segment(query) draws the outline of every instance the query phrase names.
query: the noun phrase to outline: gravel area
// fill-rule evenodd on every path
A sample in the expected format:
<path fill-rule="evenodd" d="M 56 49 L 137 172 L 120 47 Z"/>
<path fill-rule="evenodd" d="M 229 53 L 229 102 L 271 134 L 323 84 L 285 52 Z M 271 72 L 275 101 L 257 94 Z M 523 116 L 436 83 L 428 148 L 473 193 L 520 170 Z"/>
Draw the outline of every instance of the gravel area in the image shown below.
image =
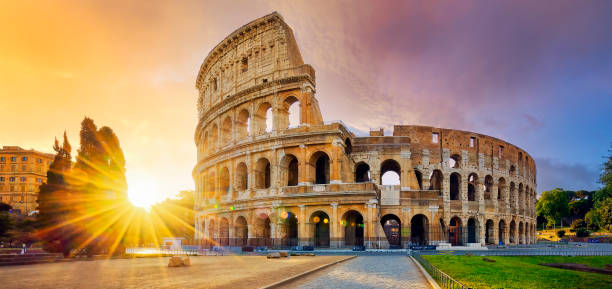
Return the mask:
<path fill-rule="evenodd" d="M 191 258 L 192 267 L 167 267 L 168 258 L 148 258 L 81 261 L 4 267 L 0 268 L 0 287 L 5 289 L 16 288 L 258 288 L 323 265 L 347 258 L 347 256 L 339 256 L 293 257 L 278 259 L 268 259 L 264 256 L 201 256 Z"/>
<path fill-rule="evenodd" d="M 298 288 L 302 289 L 311 288 L 350 288 L 354 289 L 369 288 L 431 288 L 425 278 L 420 272 L 411 259 L 405 256 L 360 256 L 356 258 L 322 270 L 295 281 L 282 287 L 283 288 Z"/>

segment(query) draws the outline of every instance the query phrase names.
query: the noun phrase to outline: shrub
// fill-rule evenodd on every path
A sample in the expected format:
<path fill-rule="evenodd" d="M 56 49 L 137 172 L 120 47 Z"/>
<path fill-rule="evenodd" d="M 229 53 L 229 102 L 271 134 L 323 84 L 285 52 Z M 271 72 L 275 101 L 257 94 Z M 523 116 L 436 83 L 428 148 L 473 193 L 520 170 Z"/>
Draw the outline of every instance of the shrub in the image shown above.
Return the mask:
<path fill-rule="evenodd" d="M 586 228 L 586 222 L 582 219 L 578 219 L 573 222 L 572 223 L 570 227 L 570 232 L 575 232 L 579 229 L 582 228 Z"/>
<path fill-rule="evenodd" d="M 558 230 L 556 233 L 556 234 L 559 238 L 563 238 L 564 237 L 566 232 L 564 231 L 566 230 L 561 229 L 563 230 Z"/>
<path fill-rule="evenodd" d="M 588 237 L 590 235 L 590 231 L 589 231 L 585 228 L 578 228 L 576 231 L 576 236 L 579 237 Z"/>

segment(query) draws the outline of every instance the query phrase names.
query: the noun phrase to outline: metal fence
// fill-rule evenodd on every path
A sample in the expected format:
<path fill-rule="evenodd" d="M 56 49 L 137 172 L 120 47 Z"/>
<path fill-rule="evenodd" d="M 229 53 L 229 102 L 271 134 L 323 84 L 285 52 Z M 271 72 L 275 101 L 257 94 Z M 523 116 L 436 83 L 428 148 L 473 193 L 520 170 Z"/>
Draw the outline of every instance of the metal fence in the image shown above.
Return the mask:
<path fill-rule="evenodd" d="M 418 261 L 432 277 L 437 282 L 440 287 L 450 289 L 460 288 L 461 289 L 467 289 L 471 288 L 465 285 L 464 285 L 437 268 L 421 257 L 419 253 L 415 251 L 411 251 L 410 255 Z"/>

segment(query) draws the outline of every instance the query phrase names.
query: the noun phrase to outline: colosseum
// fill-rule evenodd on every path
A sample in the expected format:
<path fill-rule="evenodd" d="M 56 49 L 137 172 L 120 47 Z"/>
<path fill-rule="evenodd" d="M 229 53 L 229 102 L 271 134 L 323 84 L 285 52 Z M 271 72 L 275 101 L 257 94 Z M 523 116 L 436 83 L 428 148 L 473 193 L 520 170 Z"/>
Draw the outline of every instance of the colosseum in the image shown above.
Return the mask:
<path fill-rule="evenodd" d="M 244 25 L 225 38 L 208 54 L 200 68 L 196 83 L 199 94 L 197 104 L 199 116 L 195 136 L 197 162 L 192 173 L 196 184 L 195 205 L 195 238 L 203 246 L 266 246 L 273 248 L 304 246 L 319 248 L 404 248 L 434 245 L 440 247 L 526 244 L 535 242 L 536 167 L 533 158 L 525 151 L 503 140 L 473 132 L 414 125 L 395 125 L 391 135 L 386 135 L 382 129 L 370 131 L 368 136 L 357 136 L 342 122 L 324 122 L 316 97 L 315 69 L 304 62 L 292 30 L 276 11 Z"/>

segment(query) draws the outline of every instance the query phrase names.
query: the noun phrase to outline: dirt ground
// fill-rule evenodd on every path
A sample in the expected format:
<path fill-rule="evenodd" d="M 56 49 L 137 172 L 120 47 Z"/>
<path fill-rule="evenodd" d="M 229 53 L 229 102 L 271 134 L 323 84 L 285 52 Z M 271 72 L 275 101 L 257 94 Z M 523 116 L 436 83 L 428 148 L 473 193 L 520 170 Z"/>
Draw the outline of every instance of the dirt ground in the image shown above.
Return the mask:
<path fill-rule="evenodd" d="M 0 267 L 0 288 L 12 288 L 256 288 L 276 282 L 316 267 L 343 259 L 349 256 L 331 256 L 301 257 L 295 256 L 279 259 L 268 259 L 264 256 L 201 256 L 191 258 L 192 267 L 167 267 L 168 258 L 149 258 L 82 261 L 16 266 Z"/>

